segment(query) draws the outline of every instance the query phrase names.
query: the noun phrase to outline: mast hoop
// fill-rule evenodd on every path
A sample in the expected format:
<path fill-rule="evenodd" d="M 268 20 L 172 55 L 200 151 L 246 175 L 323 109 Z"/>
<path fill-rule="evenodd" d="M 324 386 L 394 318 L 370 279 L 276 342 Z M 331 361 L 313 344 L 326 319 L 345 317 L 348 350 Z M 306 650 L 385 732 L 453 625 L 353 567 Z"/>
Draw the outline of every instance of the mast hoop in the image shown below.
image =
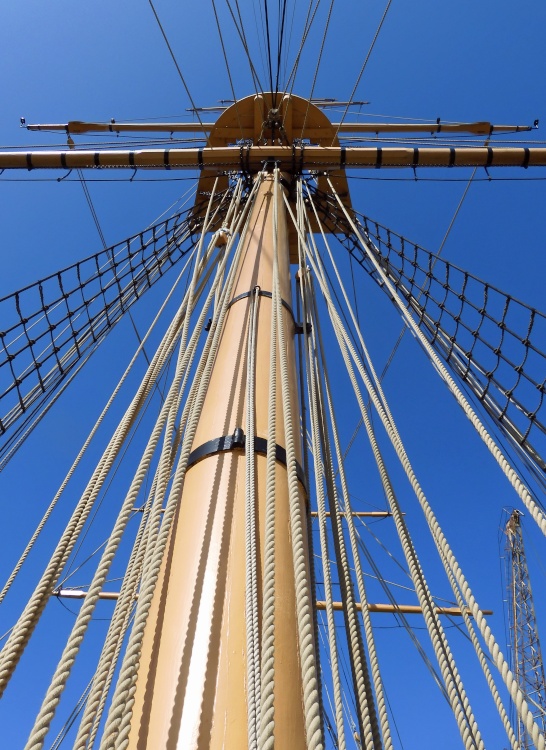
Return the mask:
<path fill-rule="evenodd" d="M 192 451 L 188 458 L 187 471 L 194 465 L 203 460 L 218 453 L 230 452 L 237 450 L 244 451 L 246 444 L 246 436 L 242 428 L 237 427 L 231 435 L 226 435 L 207 441 Z M 268 442 L 266 438 L 256 436 L 254 439 L 254 452 L 260 454 L 267 455 L 267 446 Z M 286 449 L 277 443 L 275 449 L 275 456 L 277 462 L 287 466 L 287 462 Z M 296 459 L 296 470 L 297 478 L 307 493 L 304 469 Z"/>
<path fill-rule="evenodd" d="M 248 298 L 254 294 L 258 294 L 260 296 L 272 299 L 272 292 L 268 291 L 262 290 L 258 287 L 256 287 L 249 291 L 241 293 L 232 299 L 228 304 L 227 309 L 240 300 Z M 293 310 L 289 303 L 285 300 L 281 298 L 281 303 L 284 308 L 288 311 L 296 327 L 299 325 L 296 320 L 294 314 Z"/>

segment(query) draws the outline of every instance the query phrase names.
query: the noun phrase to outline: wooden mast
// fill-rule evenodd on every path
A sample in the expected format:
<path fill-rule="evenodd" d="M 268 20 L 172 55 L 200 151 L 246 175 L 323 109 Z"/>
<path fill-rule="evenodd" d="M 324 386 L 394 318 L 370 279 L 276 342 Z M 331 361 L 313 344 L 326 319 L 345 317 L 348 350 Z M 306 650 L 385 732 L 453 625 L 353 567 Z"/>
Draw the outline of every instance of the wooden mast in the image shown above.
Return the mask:
<path fill-rule="evenodd" d="M 211 453 L 188 468 L 180 503 L 147 624 L 137 681 L 129 748 L 248 748 L 246 623 L 245 616 L 245 455 L 241 445 L 231 450 Z M 224 325 L 219 348 L 192 451 L 196 451 L 219 438 L 240 435 L 246 420 L 247 337 L 253 290 L 259 286 L 256 349 L 256 438 L 267 441 L 269 376 L 273 278 L 273 192 L 278 191 L 277 239 L 282 317 L 288 356 L 289 384 L 294 435 L 300 435 L 294 343 L 295 325 L 291 309 L 289 236 L 282 192 L 287 190 L 268 173 L 259 186 L 241 254 L 231 303 Z M 276 463 L 275 517 L 275 746 L 296 750 L 307 747 L 297 624 L 295 580 L 290 531 L 287 467 L 279 458 Z M 260 610 L 264 567 L 266 455 L 256 452 L 257 581 Z M 277 400 L 277 447 L 286 448 L 281 396 Z M 303 481 L 299 481 L 299 509 L 304 525 L 307 506 Z M 309 555 L 306 549 L 307 584 L 310 588 Z M 296 439 L 296 457 L 301 467 L 301 447 Z M 278 391 L 280 395 L 280 373 L 277 365 Z"/>

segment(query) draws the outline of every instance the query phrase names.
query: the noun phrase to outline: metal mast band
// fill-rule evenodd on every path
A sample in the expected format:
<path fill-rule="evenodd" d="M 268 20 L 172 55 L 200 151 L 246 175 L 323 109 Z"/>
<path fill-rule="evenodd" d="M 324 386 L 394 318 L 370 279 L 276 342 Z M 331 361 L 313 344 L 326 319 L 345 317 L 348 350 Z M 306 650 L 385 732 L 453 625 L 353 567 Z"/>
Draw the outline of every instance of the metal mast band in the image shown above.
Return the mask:
<path fill-rule="evenodd" d="M 242 428 L 237 427 L 231 435 L 222 436 L 206 442 L 195 449 L 189 454 L 187 469 L 204 459 L 217 453 L 238 450 L 244 450 L 246 445 L 246 437 Z M 254 452 L 260 454 L 267 455 L 267 446 L 268 442 L 266 438 L 256 436 L 254 439 Z M 276 461 L 286 466 L 287 465 L 286 452 L 285 448 L 276 443 Z M 296 471 L 298 479 L 307 492 L 304 472 L 300 463 L 296 460 Z"/>

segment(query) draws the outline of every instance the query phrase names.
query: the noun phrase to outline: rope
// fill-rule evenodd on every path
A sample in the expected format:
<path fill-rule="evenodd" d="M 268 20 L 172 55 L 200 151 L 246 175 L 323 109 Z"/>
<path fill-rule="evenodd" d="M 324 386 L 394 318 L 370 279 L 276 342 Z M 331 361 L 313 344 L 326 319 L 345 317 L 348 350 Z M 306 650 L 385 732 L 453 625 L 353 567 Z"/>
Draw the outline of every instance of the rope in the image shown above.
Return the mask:
<path fill-rule="evenodd" d="M 187 463 L 220 338 L 234 280 L 234 269 L 243 238 L 247 234 L 249 213 L 261 176 L 254 185 L 248 200 L 239 217 L 227 245 L 220 269 L 224 268 L 236 234 L 246 218 L 240 242 L 218 307 L 197 368 L 182 419 L 187 415 L 188 421 L 182 444 L 181 452 L 169 494 L 157 543 L 145 560 L 144 573 L 134 623 L 120 671 L 116 687 L 107 719 L 100 750 L 123 748 L 127 746 L 138 665 L 144 630 L 174 517 L 183 486 Z"/>
<path fill-rule="evenodd" d="M 2 412 L 0 419 L 0 435 L 15 427 L 15 431 L 1 449 L 1 455 L 14 452 L 13 444 L 19 437 L 36 411 L 47 409 L 60 385 L 72 376 L 77 367 L 104 339 L 108 333 L 135 301 L 181 257 L 191 249 L 182 245 L 190 238 L 197 224 L 186 211 L 148 228 L 142 232 L 18 291 L 0 301 L 4 319 L 16 322 L 0 332 L 0 373 L 5 382 L 0 393 Z M 223 197 L 219 196 L 217 210 L 222 206 Z M 17 423 L 26 413 L 26 420 L 22 425 Z"/>
<path fill-rule="evenodd" d="M 270 85 L 270 91 L 274 97 L 273 79 L 272 68 L 271 49 L 271 45 L 269 25 L 268 4 L 268 0 L 263 0 L 263 2 L 265 13 L 266 31 L 266 35 L 268 58 L 268 65 Z"/>
<path fill-rule="evenodd" d="M 177 61 L 155 8 L 152 0 L 148 0 L 158 25 L 167 47 L 187 95 L 191 103 L 194 112 L 198 120 L 202 130 L 205 131 L 203 124 L 198 111 Z"/>
<path fill-rule="evenodd" d="M 312 339 L 305 324 L 307 386 L 309 409 L 311 420 L 312 455 L 314 463 L 315 488 L 319 520 L 320 547 L 324 582 L 328 639 L 335 708 L 335 716 L 338 745 L 341 750 L 345 750 L 346 747 L 339 667 L 337 655 L 336 632 L 333 607 L 330 557 L 328 549 L 328 544 L 326 528 L 326 514 L 322 464 L 320 459 L 321 453 L 320 447 L 317 409 L 316 382 L 316 369 L 312 361 L 315 355 L 312 349 Z M 304 321 L 308 320 L 306 303 L 307 289 L 303 288 L 303 297 Z"/>
<path fill-rule="evenodd" d="M 448 566 L 445 566 L 452 589 L 454 591 L 458 605 L 461 611 L 465 625 L 468 631 L 472 644 L 474 648 L 496 707 L 510 743 L 512 750 L 520 750 L 520 746 L 515 735 L 511 724 L 503 703 L 488 665 L 486 656 L 480 644 L 474 627 L 466 606 L 451 570 Z"/>
<path fill-rule="evenodd" d="M 432 532 L 434 539 L 442 557 L 449 565 L 471 611 L 496 665 L 499 670 L 515 704 L 521 719 L 537 748 L 545 748 L 545 740 L 533 718 L 522 693 L 517 684 L 482 613 L 436 520 L 418 484 L 416 484 L 419 490 L 418 497 Z M 504 457 L 435 353 L 400 301 L 394 289 L 378 264 L 374 263 L 379 275 L 383 278 L 397 305 L 440 374 L 472 423 L 518 494 L 541 529 L 546 535 L 546 519 L 515 472 Z M 404 469 L 408 462 L 404 453 Z M 412 484 L 417 480 L 412 476 Z M 394 441 L 398 441 L 393 433 Z M 360 236 L 360 241 L 366 246 Z"/>
<path fill-rule="evenodd" d="M 494 662 L 501 673 L 524 725 L 538 748 L 545 748 L 544 738 L 534 720 L 523 695 L 511 673 L 506 662 L 461 570 L 414 474 L 398 434 L 393 424 L 387 417 L 374 393 L 370 391 L 372 398 L 413 488 L 427 520 L 430 530 L 443 562 L 449 565 L 487 645 Z M 435 354 L 419 329 L 405 309 L 379 264 L 373 262 L 376 270 L 385 283 L 402 314 L 423 345 L 452 392 L 458 392 L 461 398 L 457 399 L 475 426 L 478 419 Z M 482 426 L 478 431 L 494 455 L 500 452 Z M 523 485 L 513 470 L 504 471 L 513 485 L 521 490 Z M 336 199 L 350 222 L 352 222 L 336 194 Z M 505 469 L 506 460 L 502 456 L 501 468 Z M 363 247 L 367 247 L 361 236 L 357 234 Z M 536 508 L 539 519 L 535 518 L 541 527 L 540 518 L 541 514 Z M 361 368 L 361 374 L 366 383 L 367 377 Z M 355 352 L 354 359 L 359 364 Z M 351 349 L 350 340 L 346 342 Z"/>
<path fill-rule="evenodd" d="M 458 216 L 478 168 L 475 167 L 467 183 L 440 245 L 431 269 L 433 268 L 437 260 L 441 254 L 451 231 Z M 401 330 L 381 373 L 379 381 L 383 381 L 402 341 L 408 328 L 404 325 Z M 360 420 L 346 449 L 344 455 L 345 459 L 359 430 L 362 425 L 362 421 Z M 422 294 L 421 291 L 417 297 L 417 302 Z M 351 257 L 351 273 L 352 271 L 352 254 Z M 357 325 L 357 331 L 361 327 Z M 354 278 L 353 280 L 353 290 L 354 288 Z M 355 296 L 355 305 L 356 303 L 356 294 Z M 357 319 L 358 317 L 358 309 L 357 311 Z"/>
<path fill-rule="evenodd" d="M 141 521 L 129 560 L 121 589 L 94 676 L 86 705 L 72 750 L 82 750 L 93 745 L 121 648 L 130 620 L 132 606 L 136 598 L 144 555 L 150 530 L 149 514 L 157 483 L 157 470 L 152 487 L 143 511 Z"/>
<path fill-rule="evenodd" d="M 279 79 L 281 66 L 282 54 L 282 50 L 284 38 L 284 32 L 286 13 L 287 0 L 283 0 L 282 18 L 279 30 L 278 41 L 277 64 L 276 79 L 275 83 L 274 100 L 274 107 L 277 101 L 277 96 L 279 89 Z"/>
<path fill-rule="evenodd" d="M 131 427 L 148 396 L 167 356 L 174 345 L 172 326 L 165 337 L 144 377 L 138 390 L 119 425 L 116 429 L 75 509 L 42 577 L 0 654 L 0 694 L 4 690 L 35 627 L 82 529 L 104 481 L 112 466 Z"/>
<path fill-rule="evenodd" d="M 304 133 L 312 98 L 314 93 L 315 87 L 326 39 L 329 26 L 334 3 L 335 0 L 331 0 L 320 48 L 310 93 L 307 103 L 300 139 L 303 139 Z"/>
<path fill-rule="evenodd" d="M 483 747 L 478 733 L 474 741 L 475 722 L 470 722 L 465 715 L 468 703 L 457 672 L 440 622 L 416 553 L 384 465 L 362 397 L 355 391 L 364 421 L 365 426 L 379 471 L 396 527 L 419 600 L 435 653 L 446 687 L 454 714 L 465 746 L 468 750 Z M 340 340 L 343 356 L 354 387 L 357 383 L 343 341 Z M 380 405 L 376 396 L 376 409 Z M 372 387 L 368 380 L 367 386 Z M 340 335 L 339 329 L 336 333 Z"/>
<path fill-rule="evenodd" d="M 246 567 L 245 573 L 246 577 L 245 602 L 246 616 L 247 670 L 248 738 L 248 750 L 257 750 L 257 738 L 261 688 L 260 683 L 261 678 L 260 667 L 257 572 L 258 564 L 256 532 L 256 493 L 254 440 L 256 428 L 255 421 L 255 386 L 257 319 L 259 300 L 259 287 L 255 287 L 251 298 L 248 331 L 247 354 L 246 423 L 245 461 L 246 467 L 246 483 L 245 487 L 246 503 L 245 515 Z"/>
<path fill-rule="evenodd" d="M 348 355 L 348 349 L 353 359 L 359 367 L 360 372 L 376 408 L 391 435 L 392 430 L 389 420 L 348 336 L 334 307 L 323 276 L 310 254 L 308 258 L 318 279 L 325 297 L 336 335 L 361 410 L 369 440 L 379 469 L 385 493 L 386 493 L 423 612 L 438 662 L 450 697 L 450 701 L 464 742 L 468 750 L 472 748 L 481 748 L 483 744 L 472 714 L 442 627 L 437 614 L 416 553 L 385 468 L 361 394 Z M 316 255 L 316 260 L 320 265 L 320 258 Z"/>
<path fill-rule="evenodd" d="M 292 546 L 295 578 L 299 649 L 302 674 L 303 695 L 307 743 L 309 750 L 322 750 L 323 744 L 314 637 L 313 617 L 307 565 L 306 544 L 303 526 L 296 465 L 290 389 L 288 374 L 287 352 L 284 325 L 279 325 L 279 343 L 282 399 L 287 462 L 290 526 L 290 534 Z M 273 246 L 274 258 L 278 257 L 277 240 L 278 212 L 279 174 L 275 169 L 275 187 L 273 207 Z M 278 319 L 282 316 L 277 260 L 274 264 L 273 303 L 276 307 Z"/>
<path fill-rule="evenodd" d="M 229 10 L 236 29 L 244 49 L 254 84 L 257 91 L 263 92 L 264 89 L 259 79 L 250 54 L 241 18 L 238 4 L 236 0 L 236 4 L 240 20 L 240 27 L 237 21 L 229 0 L 226 0 L 226 4 Z"/>
<path fill-rule="evenodd" d="M 477 656 L 485 676 L 496 706 L 506 731 L 513 750 L 518 750 L 515 746 L 515 737 L 511 726 L 480 645 L 477 639 L 472 623 L 454 580 L 450 569 L 446 568 L 447 573 L 461 611 L 472 642 L 476 651 Z M 348 308 L 352 316 L 354 326 L 361 339 L 361 343 L 368 359 L 369 356 L 360 335 L 360 330 L 353 314 L 333 257 L 325 237 L 323 236 L 329 255 Z M 393 421 L 388 411 L 388 406 L 380 385 L 383 375 L 378 379 L 375 374 L 371 360 L 369 362 L 375 381 L 380 389 L 380 396 L 392 423 Z M 468 189 L 470 181 L 457 210 L 442 244 L 443 245 Z M 350 514 L 347 518 L 350 525 L 354 525 Z M 354 555 L 355 563 L 359 558 Z M 340 464 L 340 475 L 341 473 L 341 462 Z"/>
<path fill-rule="evenodd" d="M 317 401 L 315 408 L 321 416 L 318 426 L 323 447 L 324 466 L 337 567 L 341 574 L 340 579 L 341 595 L 348 639 L 351 668 L 355 689 L 355 693 L 358 698 L 358 712 L 361 734 L 365 747 L 382 748 L 366 654 L 364 650 L 357 615 L 352 581 L 339 512 L 337 492 L 333 479 L 334 475 L 328 433 L 325 423 L 325 407 L 320 378 L 315 371 Z M 319 328 L 314 300 L 312 296 L 313 320 L 313 328 L 311 334 L 314 349 L 317 350 L 314 331 Z M 320 365 L 315 355 L 314 370 Z M 309 284 L 311 296 L 313 286 Z"/>
<path fill-rule="evenodd" d="M 387 4 L 365 59 L 356 81 L 352 92 L 349 98 L 345 109 L 337 128 L 331 145 L 333 146 L 342 124 L 344 121 L 357 89 L 365 69 L 367 65 L 376 42 L 393 0 L 388 0 Z"/>
<path fill-rule="evenodd" d="M 320 4 L 320 0 L 317 0 L 314 9 L 313 6 L 313 0 L 310 0 L 301 40 L 299 49 L 297 54 L 290 74 L 284 88 L 286 90 L 290 86 L 289 96 L 291 96 L 295 83 L 295 81 L 303 49 Z"/>
<path fill-rule="evenodd" d="M 222 33 L 217 12 L 215 0 L 212 0 L 212 5 L 216 22 L 218 32 L 224 58 L 227 73 L 234 102 L 238 125 L 241 132 L 241 138 L 243 140 L 244 134 L 239 111 L 238 104 L 230 69 Z"/>

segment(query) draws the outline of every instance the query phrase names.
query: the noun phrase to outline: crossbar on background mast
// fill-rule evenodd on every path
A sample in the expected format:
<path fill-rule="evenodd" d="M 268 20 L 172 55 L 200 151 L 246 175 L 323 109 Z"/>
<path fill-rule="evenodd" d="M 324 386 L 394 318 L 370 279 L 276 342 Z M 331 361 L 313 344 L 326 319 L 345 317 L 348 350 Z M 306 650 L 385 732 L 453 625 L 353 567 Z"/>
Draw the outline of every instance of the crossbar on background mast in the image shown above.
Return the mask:
<path fill-rule="evenodd" d="M 173 170 L 206 170 L 212 172 L 235 170 L 258 172 L 267 162 L 275 162 L 281 171 L 323 170 L 352 168 L 359 169 L 438 167 L 546 167 L 546 148 L 536 147 L 391 147 L 287 146 L 274 145 L 235 147 L 143 149 L 135 150 L 87 150 L 8 152 L 0 151 L 0 169 L 95 169 L 99 168 Z"/>

